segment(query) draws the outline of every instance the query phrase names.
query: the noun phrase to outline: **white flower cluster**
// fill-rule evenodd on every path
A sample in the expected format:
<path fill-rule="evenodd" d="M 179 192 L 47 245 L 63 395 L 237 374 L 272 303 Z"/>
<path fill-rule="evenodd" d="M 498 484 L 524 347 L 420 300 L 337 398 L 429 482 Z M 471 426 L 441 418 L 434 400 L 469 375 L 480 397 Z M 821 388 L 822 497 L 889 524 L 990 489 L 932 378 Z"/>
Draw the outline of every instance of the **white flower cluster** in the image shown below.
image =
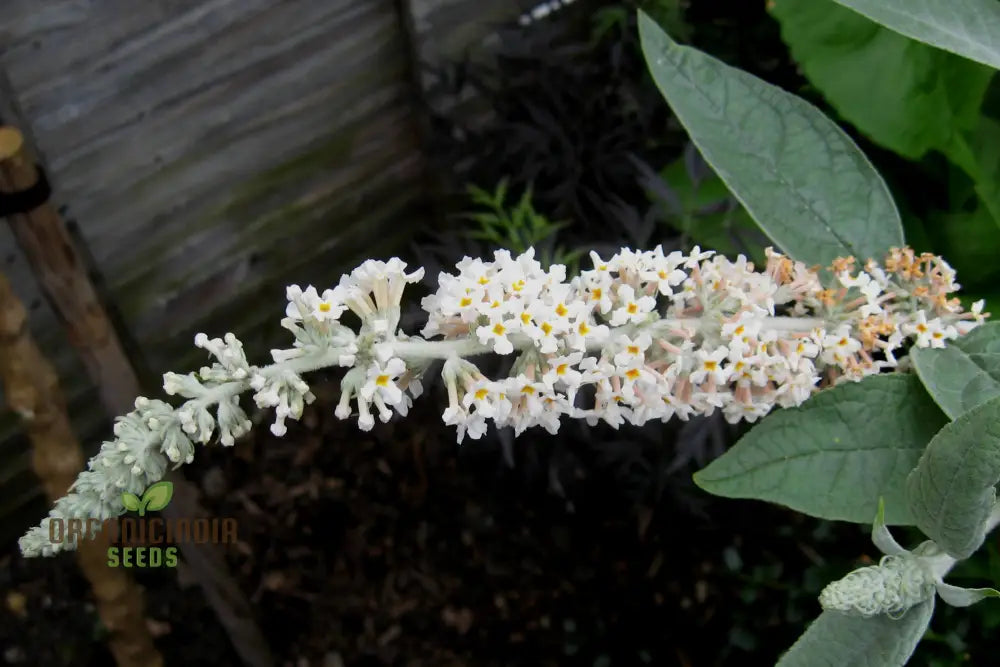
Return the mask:
<path fill-rule="evenodd" d="M 560 415 L 618 425 L 723 412 L 727 421 L 755 421 L 775 407 L 799 405 L 823 383 L 858 379 L 898 365 L 894 353 L 910 338 L 918 346 L 940 346 L 982 321 L 981 302 L 969 314 L 942 296 L 957 289 L 951 269 L 939 258 L 894 251 L 890 256 L 898 270 L 888 274 L 873 263 L 852 276 L 848 259 L 835 264 L 840 289 L 824 289 L 817 272 L 769 250 L 767 266 L 759 272 L 741 255 L 735 262 L 696 247 L 691 254 L 664 253 L 660 247 L 644 253 L 626 249 L 606 260 L 591 252 L 593 267 L 568 282 L 562 265 L 543 270 L 530 251 L 516 258 L 500 250 L 491 262 L 467 258 L 458 264 L 458 275 L 441 274 L 437 293 L 422 301 L 430 317 L 423 336 L 443 335 L 446 340 L 472 339 L 498 355 L 519 353 L 515 374 L 492 382 L 469 362 L 445 364 L 444 376 L 451 397 L 444 421 L 459 427 L 459 436 L 481 437 L 487 419 L 520 432 L 533 425 L 556 431 Z"/>
<path fill-rule="evenodd" d="M 689 255 L 657 249 L 643 252 L 624 249 L 606 260 L 591 252 L 593 267 L 568 280 L 565 266 L 542 267 L 531 250 L 519 256 L 498 250 L 491 261 L 466 258 L 457 264 L 457 274 L 440 274 L 438 291 L 421 302 L 429 317 L 421 337 L 410 337 L 398 328 L 404 287 L 424 276 L 422 268 L 407 274 L 402 260 L 366 261 L 330 289 L 288 287 L 285 317 L 280 324 L 295 336 L 292 348 L 271 350 L 273 365 L 250 366 L 240 342 L 232 333 L 213 339 L 199 333 L 194 342 L 216 360 L 196 373 L 164 375 L 164 391 L 188 399 L 179 408 L 140 397 L 133 412 L 117 421 L 114 441 L 105 444 L 66 497 L 58 501 L 49 516 L 65 518 L 107 518 L 122 513 L 121 490 L 138 493 L 162 477 L 167 465 L 191 461 L 195 443 L 208 443 L 217 432 L 223 445 L 232 445 L 252 426 L 238 399 L 249 389 L 258 408 L 275 408 L 271 432 L 283 436 L 287 419 L 298 419 L 314 397 L 301 374 L 327 367 L 346 367 L 336 417 L 357 416 L 361 430 L 406 413 L 422 391 L 420 379 L 435 360 L 444 360 L 442 372 L 449 398 L 443 421 L 457 427 L 458 439 L 482 437 L 489 422 L 521 432 L 536 425 L 555 433 L 563 416 L 618 425 L 722 412 L 729 421 L 755 421 L 777 406 L 799 405 L 822 384 L 857 379 L 897 365 L 895 354 L 905 343 L 938 347 L 984 321 L 981 302 L 966 314 L 949 294 L 958 288 L 952 270 L 939 258 L 894 248 L 881 267 L 870 260 L 862 271 L 852 272 L 854 258 L 838 259 L 830 269 L 838 286 L 825 289 L 817 272 L 769 250 L 767 264 L 760 272 L 742 256 L 733 261 L 696 247 Z M 490 379 L 468 358 L 486 354 L 517 355 L 507 378 Z M 49 545 L 46 521 L 20 540 L 24 555 L 48 554 L 72 544 Z M 351 327 L 340 320 L 350 312 L 361 324 Z"/>

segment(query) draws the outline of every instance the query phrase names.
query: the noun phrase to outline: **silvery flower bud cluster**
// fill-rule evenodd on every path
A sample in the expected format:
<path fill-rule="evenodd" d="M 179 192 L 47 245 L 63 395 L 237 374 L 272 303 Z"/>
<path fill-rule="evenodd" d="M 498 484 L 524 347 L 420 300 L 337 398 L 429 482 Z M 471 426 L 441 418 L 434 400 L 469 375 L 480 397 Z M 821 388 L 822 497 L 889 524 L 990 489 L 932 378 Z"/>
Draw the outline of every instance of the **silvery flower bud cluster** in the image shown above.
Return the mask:
<path fill-rule="evenodd" d="M 914 606 L 933 597 L 936 589 L 935 580 L 921 557 L 910 554 L 896 556 L 886 554 L 877 565 L 864 567 L 853 571 L 843 578 L 826 586 L 821 593 L 819 600 L 823 608 L 865 617 L 871 617 L 882 614 L 897 616 Z"/>

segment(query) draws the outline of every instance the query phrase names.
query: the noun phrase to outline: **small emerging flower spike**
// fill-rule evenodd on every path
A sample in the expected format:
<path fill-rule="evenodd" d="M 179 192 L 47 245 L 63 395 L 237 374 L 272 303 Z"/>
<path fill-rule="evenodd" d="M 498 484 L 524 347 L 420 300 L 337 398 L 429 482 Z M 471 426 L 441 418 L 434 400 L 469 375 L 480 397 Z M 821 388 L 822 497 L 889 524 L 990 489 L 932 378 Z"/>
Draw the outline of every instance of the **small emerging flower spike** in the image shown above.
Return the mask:
<path fill-rule="evenodd" d="M 823 608 L 866 618 L 884 614 L 894 618 L 902 616 L 910 608 L 934 597 L 936 593 L 947 603 L 953 606 L 967 606 L 985 598 L 1000 596 L 1000 592 L 990 588 L 966 589 L 944 583 L 942 577 L 954 561 L 931 541 L 924 542 L 911 552 L 899 545 L 891 535 L 884 521 L 884 504 L 880 497 L 877 516 L 873 525 L 872 538 L 875 545 L 885 554 L 878 565 L 859 568 L 841 579 L 826 586 L 818 598 Z"/>

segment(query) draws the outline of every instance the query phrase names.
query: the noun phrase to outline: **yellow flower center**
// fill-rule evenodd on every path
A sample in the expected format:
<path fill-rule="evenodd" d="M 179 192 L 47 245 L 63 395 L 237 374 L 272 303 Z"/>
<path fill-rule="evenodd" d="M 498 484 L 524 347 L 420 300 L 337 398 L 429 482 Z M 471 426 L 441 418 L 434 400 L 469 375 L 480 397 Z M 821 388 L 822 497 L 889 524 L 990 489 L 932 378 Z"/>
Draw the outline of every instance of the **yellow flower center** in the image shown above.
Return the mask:
<path fill-rule="evenodd" d="M 505 331 L 505 327 L 500 323 L 496 323 L 492 330 L 494 334 L 498 336 L 503 335 Z"/>
<path fill-rule="evenodd" d="M 482 389 L 477 390 L 474 395 L 477 400 L 482 400 L 486 398 L 488 394 L 488 390 L 484 388 L 480 388 Z"/>
<path fill-rule="evenodd" d="M 592 290 L 592 300 L 599 300 L 602 298 L 603 290 L 600 288 L 596 288 Z"/>
<path fill-rule="evenodd" d="M 634 303 L 630 303 L 627 307 L 627 312 L 630 314 L 636 314 L 638 310 L 638 306 Z"/>
<path fill-rule="evenodd" d="M 321 302 L 318 307 L 321 312 L 328 312 L 331 310 L 331 306 L 329 303 L 325 302 Z"/>
<path fill-rule="evenodd" d="M 467 307 L 471 305 L 472 303 L 472 299 L 468 297 L 465 297 L 460 300 L 460 307 Z"/>
<path fill-rule="evenodd" d="M 377 386 L 384 387 L 388 386 L 389 382 L 389 375 L 383 375 L 385 374 L 377 376 L 375 383 Z"/>
<path fill-rule="evenodd" d="M 568 310 L 563 303 L 559 303 L 555 310 L 556 314 L 562 317 L 566 316 L 568 314 Z"/>
<path fill-rule="evenodd" d="M 557 366 L 555 370 L 557 375 L 562 375 L 566 373 L 568 366 L 568 364 L 564 363 L 557 365 Z"/>
<path fill-rule="evenodd" d="M 626 349 L 629 354 L 633 355 L 637 355 L 640 353 L 640 349 L 638 346 L 634 345 L 629 345 Z"/>
<path fill-rule="evenodd" d="M 521 320 L 524 324 L 528 324 L 531 320 L 531 315 L 527 312 L 523 312 L 520 317 Z"/>
<path fill-rule="evenodd" d="M 536 392 L 535 388 L 530 385 L 526 385 L 522 387 L 522 393 L 532 395 L 536 393 Z"/>
<path fill-rule="evenodd" d="M 512 285 L 512 289 L 517 292 L 522 291 L 526 284 L 524 280 L 516 280 Z"/>
<path fill-rule="evenodd" d="M 545 322 L 543 322 L 540 328 L 541 328 L 543 332 L 547 335 L 550 334 L 553 328 L 549 323 Z"/>
<path fill-rule="evenodd" d="M 625 373 L 626 377 L 632 380 L 635 380 L 639 378 L 640 374 L 639 370 L 632 368 L 634 369 L 630 369 Z"/>
<path fill-rule="evenodd" d="M 590 332 L 589 326 L 584 322 L 580 322 L 578 329 L 578 333 L 581 335 L 586 335 Z"/>
<path fill-rule="evenodd" d="M 712 371 L 716 370 L 718 366 L 718 362 L 711 360 L 706 360 L 703 365 L 705 370 Z"/>
<path fill-rule="evenodd" d="M 489 284 L 489 278 L 485 276 L 483 276 L 478 279 L 478 283 L 481 285 L 485 285 Z"/>

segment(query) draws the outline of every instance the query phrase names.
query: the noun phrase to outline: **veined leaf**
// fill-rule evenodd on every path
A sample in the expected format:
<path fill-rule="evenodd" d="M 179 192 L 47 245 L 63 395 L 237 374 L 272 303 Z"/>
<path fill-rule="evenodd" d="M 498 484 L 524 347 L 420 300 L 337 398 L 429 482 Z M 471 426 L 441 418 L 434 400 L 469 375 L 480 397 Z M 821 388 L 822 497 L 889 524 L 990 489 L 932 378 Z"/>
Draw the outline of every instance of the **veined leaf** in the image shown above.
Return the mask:
<path fill-rule="evenodd" d="M 919 377 L 935 401 L 951 419 L 993 398 L 1000 396 L 1000 322 L 992 322 L 980 326 L 941 349 L 913 348 L 910 354 Z"/>
<path fill-rule="evenodd" d="M 960 559 L 967 558 L 978 549 L 984 539 L 984 525 L 996 502 L 995 486 L 1000 480 L 1000 398 L 995 398 L 963 414 L 946 426 L 932 439 L 906 483 L 906 496 L 916 525 L 950 555 Z"/>
<path fill-rule="evenodd" d="M 894 619 L 884 615 L 868 618 L 857 617 L 834 611 L 823 611 L 789 650 L 779 660 L 776 667 L 895 667 L 905 665 L 928 627 L 934 608 L 934 597 L 906 611 L 902 618 Z"/>
<path fill-rule="evenodd" d="M 724 454 L 693 476 L 697 484 L 710 493 L 731 498 L 751 498 L 778 503 L 818 518 L 870 523 L 878 510 L 880 496 L 884 497 L 888 524 L 913 524 L 904 491 L 907 474 L 914 468 L 923 450 L 936 432 L 948 421 L 912 375 L 875 375 L 860 382 L 848 382 L 819 392 L 800 407 L 779 410 L 762 421 Z"/>
<path fill-rule="evenodd" d="M 677 44 L 648 16 L 640 12 L 639 29 L 645 58 L 657 86 L 703 156 L 763 230 L 784 252 L 808 264 L 828 265 L 835 257 L 851 254 L 860 258 L 881 257 L 890 247 L 904 244 L 900 216 L 883 180 L 853 141 L 833 122 L 813 106 L 799 98 L 693 48 Z"/>
<path fill-rule="evenodd" d="M 909 37 L 995 68 L 1000 70 L 1000 3 L 992 0 L 835 0 L 840 4 L 853 10 L 891 29 Z"/>

